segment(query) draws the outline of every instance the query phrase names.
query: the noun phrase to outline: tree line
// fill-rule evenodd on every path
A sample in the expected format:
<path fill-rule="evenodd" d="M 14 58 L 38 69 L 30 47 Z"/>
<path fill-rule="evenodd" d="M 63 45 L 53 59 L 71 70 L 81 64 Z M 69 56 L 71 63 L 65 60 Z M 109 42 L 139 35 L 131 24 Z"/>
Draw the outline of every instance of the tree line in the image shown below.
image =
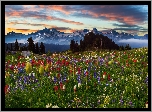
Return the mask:
<path fill-rule="evenodd" d="M 132 48 L 128 45 L 130 44 L 126 45 L 126 47 L 122 46 L 118 46 L 117 43 L 116 45 L 114 41 L 111 41 L 113 40 L 108 38 L 108 37 L 101 34 L 95 34 L 92 32 L 90 32 L 84 36 L 84 40 L 81 39 L 80 41 L 80 45 L 79 46 L 76 40 L 76 42 L 73 40 L 71 40 L 70 46 L 70 50 L 73 52 L 78 52 L 87 50 L 102 49 L 109 49 L 110 51 L 113 50 L 129 50 Z"/>
<path fill-rule="evenodd" d="M 45 52 L 45 46 L 44 46 L 42 41 L 39 48 L 38 43 L 38 42 L 34 44 L 33 42 L 35 42 L 31 39 L 33 38 L 32 37 L 28 38 L 28 40 L 27 40 L 29 44 L 28 44 L 27 48 L 26 45 L 22 47 L 19 46 L 17 39 L 16 40 L 14 47 L 11 42 L 11 47 L 9 48 L 7 43 L 7 47 L 6 50 L 9 51 L 7 50 L 14 51 L 27 51 L 27 50 L 31 51 L 36 54 L 44 54 Z M 21 46 L 21 43 L 20 44 Z"/>

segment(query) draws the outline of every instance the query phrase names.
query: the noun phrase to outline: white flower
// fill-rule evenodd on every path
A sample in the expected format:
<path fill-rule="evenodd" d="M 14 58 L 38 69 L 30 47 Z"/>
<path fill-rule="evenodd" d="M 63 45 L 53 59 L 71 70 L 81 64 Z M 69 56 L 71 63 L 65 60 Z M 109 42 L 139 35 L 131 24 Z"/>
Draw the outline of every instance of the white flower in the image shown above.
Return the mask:
<path fill-rule="evenodd" d="M 63 85 L 63 90 L 65 90 L 65 85 Z"/>
<path fill-rule="evenodd" d="M 48 104 L 47 103 L 46 108 L 48 108 L 52 106 L 51 102 L 50 104 Z"/>
<path fill-rule="evenodd" d="M 78 83 L 78 89 L 81 85 L 81 83 Z"/>
<path fill-rule="evenodd" d="M 103 75 L 104 80 L 105 79 L 105 75 Z"/>
<path fill-rule="evenodd" d="M 74 90 L 76 90 L 76 84 L 74 87 Z"/>
<path fill-rule="evenodd" d="M 51 107 L 53 108 L 60 108 L 56 105 L 54 106 Z"/>
<path fill-rule="evenodd" d="M 52 75 L 52 80 L 54 80 L 54 77 Z"/>
<path fill-rule="evenodd" d="M 146 108 L 148 108 L 148 104 L 146 104 Z"/>
<path fill-rule="evenodd" d="M 104 91 L 106 91 L 106 87 L 105 86 Z"/>

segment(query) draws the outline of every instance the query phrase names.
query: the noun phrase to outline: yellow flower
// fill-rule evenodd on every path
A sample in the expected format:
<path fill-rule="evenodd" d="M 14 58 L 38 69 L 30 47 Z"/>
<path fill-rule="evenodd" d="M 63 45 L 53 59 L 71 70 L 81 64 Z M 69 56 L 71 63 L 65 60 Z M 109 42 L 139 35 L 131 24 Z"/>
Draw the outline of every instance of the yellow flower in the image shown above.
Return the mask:
<path fill-rule="evenodd" d="M 104 104 L 108 104 L 110 100 L 109 96 L 106 96 L 105 101 L 104 99 Z"/>
<path fill-rule="evenodd" d="M 44 69 L 43 65 L 40 65 L 39 72 L 40 74 L 44 74 Z"/>
<path fill-rule="evenodd" d="M 5 77 L 10 76 L 10 73 L 8 72 L 6 72 Z"/>
<path fill-rule="evenodd" d="M 18 72 L 18 69 L 14 69 L 14 73 L 17 74 L 18 74 L 19 70 Z"/>
<path fill-rule="evenodd" d="M 47 64 L 45 68 L 45 71 L 48 72 L 49 66 L 49 64 Z"/>
<path fill-rule="evenodd" d="M 30 73 L 32 71 L 32 67 L 31 63 L 27 62 L 26 65 L 26 67 L 25 68 L 27 73 Z"/>

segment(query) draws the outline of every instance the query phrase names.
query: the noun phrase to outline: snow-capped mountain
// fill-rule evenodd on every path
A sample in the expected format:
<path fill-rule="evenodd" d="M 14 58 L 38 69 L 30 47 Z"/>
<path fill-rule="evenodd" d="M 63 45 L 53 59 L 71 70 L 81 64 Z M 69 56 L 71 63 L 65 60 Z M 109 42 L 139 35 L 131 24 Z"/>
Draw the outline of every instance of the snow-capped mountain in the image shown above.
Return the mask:
<path fill-rule="evenodd" d="M 73 39 L 79 43 L 82 38 L 82 41 L 84 37 L 88 32 L 89 34 L 90 30 L 86 29 L 80 31 L 76 31 L 72 33 L 67 33 L 61 32 L 55 29 L 56 28 L 49 29 L 45 28 L 45 29 L 37 31 L 38 32 L 32 33 L 27 35 L 20 33 L 11 32 L 6 35 L 5 38 L 6 43 L 10 43 L 10 41 L 15 42 L 16 39 L 18 39 L 18 42 L 21 43 L 27 43 L 27 38 L 32 37 L 32 38 L 34 41 L 35 42 L 42 42 L 48 44 L 52 44 L 69 45 L 71 41 L 72 39 L 73 41 Z M 124 39 L 132 39 L 136 38 L 136 37 L 130 34 L 122 32 L 123 33 L 119 33 L 114 30 L 109 30 L 108 32 L 104 33 L 103 34 L 100 30 L 99 32 L 96 28 L 92 28 L 94 29 L 90 31 L 94 31 L 92 32 L 96 34 L 101 34 L 108 37 L 113 40 L 113 41 L 117 43 L 119 40 Z M 143 37 L 145 37 L 144 39 L 148 38 L 148 34 Z"/>

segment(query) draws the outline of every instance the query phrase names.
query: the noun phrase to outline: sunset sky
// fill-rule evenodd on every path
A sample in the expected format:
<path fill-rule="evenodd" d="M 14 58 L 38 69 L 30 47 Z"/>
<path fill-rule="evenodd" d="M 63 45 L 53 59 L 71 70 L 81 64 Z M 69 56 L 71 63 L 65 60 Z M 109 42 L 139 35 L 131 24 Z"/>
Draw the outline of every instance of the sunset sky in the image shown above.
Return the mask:
<path fill-rule="evenodd" d="M 99 31 L 106 31 L 110 29 L 113 29 L 119 32 L 124 32 L 128 33 L 141 35 L 148 34 L 148 6 L 146 5 L 6 5 L 5 8 L 5 34 L 12 31 L 19 33 L 27 34 L 33 32 L 44 29 L 46 27 L 52 29 L 50 28 L 55 28 L 60 31 L 62 32 L 69 33 L 73 32 L 77 30 L 87 29 L 91 30 L 96 27 Z"/>

